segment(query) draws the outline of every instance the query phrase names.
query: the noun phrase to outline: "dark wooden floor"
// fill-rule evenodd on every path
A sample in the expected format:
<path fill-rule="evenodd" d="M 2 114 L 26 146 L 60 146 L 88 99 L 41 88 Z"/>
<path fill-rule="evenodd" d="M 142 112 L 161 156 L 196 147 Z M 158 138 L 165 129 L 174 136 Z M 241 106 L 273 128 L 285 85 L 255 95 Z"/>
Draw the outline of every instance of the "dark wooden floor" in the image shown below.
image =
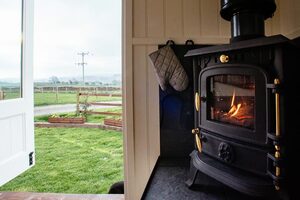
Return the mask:
<path fill-rule="evenodd" d="M 34 193 L 14 192 L 0 192 L 0 200 L 124 200 L 124 195 L 114 194 L 65 194 L 45 193 Z"/>

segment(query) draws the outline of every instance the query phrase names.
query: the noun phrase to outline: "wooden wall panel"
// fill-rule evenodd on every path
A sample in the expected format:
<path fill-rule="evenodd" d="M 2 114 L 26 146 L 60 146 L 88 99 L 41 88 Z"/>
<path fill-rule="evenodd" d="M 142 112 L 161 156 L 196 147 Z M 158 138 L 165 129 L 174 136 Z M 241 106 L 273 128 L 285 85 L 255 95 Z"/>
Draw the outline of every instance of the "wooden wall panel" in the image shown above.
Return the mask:
<path fill-rule="evenodd" d="M 183 0 L 183 24 L 184 36 L 187 37 L 199 37 L 200 33 L 200 25 L 201 27 L 200 18 L 200 1 L 198 0 Z"/>
<path fill-rule="evenodd" d="M 280 21 L 281 33 L 285 35 L 292 31 L 292 25 L 291 23 L 293 21 L 291 20 L 292 16 L 291 9 L 291 1 L 289 0 L 281 0 L 280 3 L 280 17 L 281 15 Z"/>
<path fill-rule="evenodd" d="M 299 18 L 297 20 L 296 16 L 298 15 L 298 17 L 299 17 L 298 13 L 296 13 L 297 6 L 297 2 L 299 2 L 299 0 L 289 0 L 287 1 L 288 3 L 289 13 L 290 19 L 289 17 L 290 27 L 290 31 L 288 32 L 291 32 L 295 30 L 296 28 L 297 21 L 299 21 Z"/>
<path fill-rule="evenodd" d="M 147 104 L 148 112 L 148 135 L 149 157 L 149 165 L 150 163 L 149 173 L 151 173 L 156 163 L 157 159 L 160 154 L 160 125 L 159 104 L 159 87 L 154 70 L 154 69 L 148 58 L 147 69 L 148 81 L 147 88 L 148 106 Z M 159 47 L 155 46 L 148 46 L 147 51 L 147 55 L 154 51 Z"/>
<path fill-rule="evenodd" d="M 136 177 L 135 174 L 135 155 L 134 126 L 133 91 L 133 45 L 132 41 L 133 35 L 133 4 L 132 0 L 124 0 L 122 6 L 122 91 L 123 113 L 122 117 L 123 121 L 123 136 L 124 158 L 124 181 L 125 199 L 134 199 L 137 194 L 135 188 Z"/>
<path fill-rule="evenodd" d="M 279 4 L 277 0 L 277 8 L 272 19 L 267 19 L 272 21 L 272 35 L 280 34 L 280 16 L 281 18 L 280 13 L 280 2 Z"/>
<path fill-rule="evenodd" d="M 293 10 L 294 8 L 293 12 L 294 14 L 293 18 L 294 22 L 294 28 L 295 26 L 294 30 L 300 30 L 300 1 L 298 0 L 293 0 Z"/>
<path fill-rule="evenodd" d="M 143 192 L 150 175 L 149 170 L 149 160 L 148 153 L 149 155 L 148 138 L 148 132 L 147 128 L 148 120 L 148 111 L 147 107 L 148 103 L 147 88 L 147 77 L 146 46 L 135 46 L 134 49 L 133 59 L 134 83 L 134 130 L 135 134 L 134 138 L 135 144 L 135 174 L 136 180 L 135 185 L 137 194 L 141 195 Z"/>
<path fill-rule="evenodd" d="M 265 34 L 268 36 L 272 35 L 272 19 L 267 19 L 265 22 Z"/>
<path fill-rule="evenodd" d="M 218 1 L 215 0 L 213 1 L 202 0 L 201 3 L 200 8 L 201 6 L 201 36 L 219 36 L 219 5 Z"/>
<path fill-rule="evenodd" d="M 220 15 L 219 13 L 220 11 L 221 3 L 222 2 L 218 1 L 218 13 L 219 29 L 219 36 L 221 37 L 225 37 L 230 38 L 231 36 L 231 22 L 229 21 L 224 20 Z"/>
<path fill-rule="evenodd" d="M 219 36 L 222 37 L 230 38 L 231 36 L 231 22 L 225 20 L 220 17 L 219 18 Z"/>
<path fill-rule="evenodd" d="M 183 34 L 183 18 L 182 13 L 183 15 L 182 8 L 182 0 L 165 0 L 165 14 L 166 26 L 165 33 L 167 37 L 181 37 Z"/>
<path fill-rule="evenodd" d="M 134 5 L 133 12 L 133 33 L 134 37 L 145 37 L 146 35 L 146 0 L 133 0 L 133 7 Z"/>
<path fill-rule="evenodd" d="M 300 1 L 298 0 L 281 0 L 279 1 L 279 5 L 280 11 L 279 9 L 280 15 L 280 33 L 281 33 L 291 39 L 295 38 L 300 36 Z"/>
<path fill-rule="evenodd" d="M 165 8 L 164 1 L 162 0 L 147 0 L 147 5 L 146 3 L 147 9 L 146 7 L 147 17 L 147 21 L 145 22 L 143 22 L 147 24 L 147 36 L 150 37 L 164 37 L 164 32 L 165 27 L 164 18 L 164 6 Z"/>

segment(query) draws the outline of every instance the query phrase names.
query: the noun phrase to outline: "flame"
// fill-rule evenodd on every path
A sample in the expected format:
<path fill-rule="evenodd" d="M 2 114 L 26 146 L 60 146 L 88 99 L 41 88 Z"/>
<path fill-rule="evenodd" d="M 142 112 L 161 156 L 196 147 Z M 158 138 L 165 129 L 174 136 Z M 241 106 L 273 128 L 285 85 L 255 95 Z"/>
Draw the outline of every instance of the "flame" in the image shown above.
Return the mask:
<path fill-rule="evenodd" d="M 231 106 L 232 108 L 234 106 L 235 96 L 236 96 L 235 93 L 235 89 L 234 89 L 232 97 Z"/>
<path fill-rule="evenodd" d="M 235 112 L 229 117 L 233 117 L 238 114 L 239 111 L 241 107 L 241 104 L 238 104 L 236 109 Z"/>
<path fill-rule="evenodd" d="M 228 115 L 230 116 L 228 117 L 233 117 L 237 115 L 242 105 L 240 102 L 236 107 L 235 102 L 236 93 L 235 95 L 235 89 L 234 89 L 231 102 L 231 107 L 227 114 Z"/>
<path fill-rule="evenodd" d="M 214 115 L 213 114 L 213 119 L 215 119 L 222 122 L 230 123 L 235 125 L 244 126 L 249 128 L 253 128 L 254 124 L 253 108 L 254 104 L 252 97 L 245 96 L 239 96 L 239 94 L 234 90 L 232 91 L 232 96 L 226 97 L 227 101 L 226 100 L 226 104 L 227 102 L 226 109 L 224 103 L 220 104 L 221 109 L 213 109 L 212 111 Z"/>
<path fill-rule="evenodd" d="M 236 111 L 236 106 L 234 105 L 233 104 L 227 114 L 228 115 L 232 116 L 230 115 Z"/>

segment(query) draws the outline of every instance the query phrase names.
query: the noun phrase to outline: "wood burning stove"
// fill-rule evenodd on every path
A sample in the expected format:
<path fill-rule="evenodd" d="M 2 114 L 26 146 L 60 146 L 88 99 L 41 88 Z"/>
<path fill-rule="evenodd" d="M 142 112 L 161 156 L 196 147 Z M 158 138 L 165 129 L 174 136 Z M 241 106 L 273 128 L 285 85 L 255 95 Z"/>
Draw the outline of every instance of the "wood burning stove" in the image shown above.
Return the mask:
<path fill-rule="evenodd" d="M 232 36 L 230 44 L 208 47 L 189 51 L 185 56 L 193 58 L 193 69 L 195 104 L 195 119 L 193 133 L 195 137 L 195 150 L 191 153 L 190 176 L 187 182 L 188 187 L 193 185 L 199 171 L 204 173 L 225 184 L 241 192 L 255 196 L 268 196 L 287 197 L 291 195 L 292 191 L 291 183 L 295 180 L 296 168 L 294 164 L 295 151 L 297 147 L 295 140 L 299 139 L 299 130 L 295 117 L 299 111 L 299 107 L 293 107 L 300 99 L 295 93 L 298 87 L 296 70 L 297 56 L 299 51 L 290 40 L 281 35 L 264 37 L 264 20 L 272 16 L 276 8 L 274 0 L 259 0 L 255 1 L 235 0 L 221 0 L 221 14 L 224 19 L 232 21 Z"/>

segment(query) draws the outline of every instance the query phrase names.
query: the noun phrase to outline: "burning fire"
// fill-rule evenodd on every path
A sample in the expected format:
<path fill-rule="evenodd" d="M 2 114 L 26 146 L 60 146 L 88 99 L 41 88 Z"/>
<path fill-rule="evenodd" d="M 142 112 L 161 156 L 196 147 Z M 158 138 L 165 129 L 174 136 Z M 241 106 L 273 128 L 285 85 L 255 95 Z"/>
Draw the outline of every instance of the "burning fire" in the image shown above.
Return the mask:
<path fill-rule="evenodd" d="M 210 119 L 213 120 L 227 123 L 253 129 L 255 124 L 255 89 L 254 85 L 245 85 L 242 83 L 236 86 L 236 84 L 226 84 L 221 81 L 221 82 L 217 84 L 212 92 L 215 92 L 212 99 L 212 103 L 210 109 Z"/>
<path fill-rule="evenodd" d="M 230 117 L 234 117 L 234 116 L 238 115 L 240 109 L 242 105 L 241 103 L 240 103 L 236 105 L 235 104 L 235 100 L 236 96 L 235 91 L 234 89 L 231 102 L 231 107 L 227 114 L 224 114 Z"/>
<path fill-rule="evenodd" d="M 213 114 L 211 118 L 215 120 L 245 127 L 250 128 L 254 128 L 254 110 L 253 112 L 254 106 L 254 101 L 252 97 L 250 96 L 239 96 L 235 89 L 234 91 L 233 89 L 233 93 L 231 97 L 227 97 L 227 100 L 231 100 L 228 102 L 227 107 L 225 103 L 218 104 L 218 100 L 217 103 L 214 108 L 213 106 L 212 109 L 212 114 Z M 230 102 L 232 104 L 228 105 Z M 229 108 L 228 110 L 228 106 L 230 106 Z"/>

